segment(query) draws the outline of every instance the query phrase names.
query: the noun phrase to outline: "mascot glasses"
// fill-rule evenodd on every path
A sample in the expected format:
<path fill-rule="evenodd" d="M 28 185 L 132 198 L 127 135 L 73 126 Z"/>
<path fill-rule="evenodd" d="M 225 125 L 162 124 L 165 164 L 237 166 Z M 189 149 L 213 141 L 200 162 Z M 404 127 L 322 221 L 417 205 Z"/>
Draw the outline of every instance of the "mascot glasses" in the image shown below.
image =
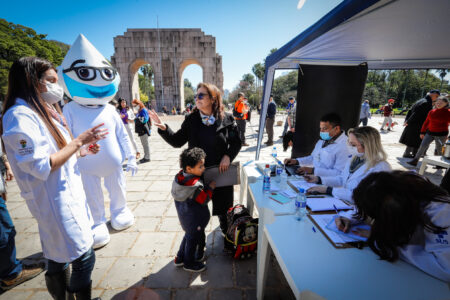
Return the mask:
<path fill-rule="evenodd" d="M 74 71 L 77 76 L 80 80 L 87 81 L 91 81 L 95 79 L 97 75 L 97 70 L 101 77 L 106 81 L 112 81 L 115 79 L 117 72 L 114 68 L 110 66 L 104 67 L 81 66 L 74 66 L 80 63 L 85 63 L 85 60 L 75 60 L 72 64 L 68 69 L 64 69 L 63 72 L 66 73 Z M 106 65 L 110 65 L 109 64 L 103 61 Z"/>

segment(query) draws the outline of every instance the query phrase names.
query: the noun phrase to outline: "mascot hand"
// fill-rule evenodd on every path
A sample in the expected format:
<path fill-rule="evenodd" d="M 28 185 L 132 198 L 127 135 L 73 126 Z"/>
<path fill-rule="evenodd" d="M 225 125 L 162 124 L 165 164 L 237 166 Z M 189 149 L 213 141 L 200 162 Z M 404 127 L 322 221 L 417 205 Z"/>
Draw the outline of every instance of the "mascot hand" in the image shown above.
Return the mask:
<path fill-rule="evenodd" d="M 131 171 L 132 176 L 133 176 L 137 173 L 138 169 L 136 161 L 136 158 L 133 156 L 132 156 L 128 158 L 128 161 L 126 171 Z"/>

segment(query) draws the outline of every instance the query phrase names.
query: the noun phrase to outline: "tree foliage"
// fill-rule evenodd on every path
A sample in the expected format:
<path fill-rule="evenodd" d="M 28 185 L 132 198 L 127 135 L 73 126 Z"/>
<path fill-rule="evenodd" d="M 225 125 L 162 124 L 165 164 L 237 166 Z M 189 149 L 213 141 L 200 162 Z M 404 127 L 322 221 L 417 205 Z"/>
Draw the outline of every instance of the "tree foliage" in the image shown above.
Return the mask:
<path fill-rule="evenodd" d="M 368 99 L 372 107 L 377 107 L 382 104 L 386 103 L 388 99 L 392 98 L 396 100 L 394 107 L 407 107 L 425 95 L 430 89 L 441 89 L 441 92 L 448 92 L 449 88 L 448 81 L 444 80 L 445 75 L 441 75 L 447 71 L 439 70 L 374 70 L 369 71 L 363 95 L 363 99 Z"/>
<path fill-rule="evenodd" d="M 141 101 L 144 102 L 155 99 L 154 90 L 154 88 L 151 81 L 151 77 L 150 79 L 141 74 L 138 73 L 138 78 L 140 97 Z M 143 98 L 147 100 L 143 100 L 142 95 L 144 95 L 147 97 Z"/>
<path fill-rule="evenodd" d="M 190 104 L 195 105 L 195 101 L 194 96 L 195 93 L 194 88 L 192 84 L 189 80 L 190 79 L 185 78 L 184 81 L 184 95 L 185 105 Z"/>
<path fill-rule="evenodd" d="M 3 100 L 7 91 L 7 83 L 9 70 L 13 62 L 23 57 L 30 56 L 36 56 L 46 59 L 51 62 L 56 66 L 60 65 L 70 46 L 66 44 L 57 41 L 47 40 L 45 34 L 38 34 L 31 28 L 9 22 L 4 19 L 0 19 L 0 100 Z"/>

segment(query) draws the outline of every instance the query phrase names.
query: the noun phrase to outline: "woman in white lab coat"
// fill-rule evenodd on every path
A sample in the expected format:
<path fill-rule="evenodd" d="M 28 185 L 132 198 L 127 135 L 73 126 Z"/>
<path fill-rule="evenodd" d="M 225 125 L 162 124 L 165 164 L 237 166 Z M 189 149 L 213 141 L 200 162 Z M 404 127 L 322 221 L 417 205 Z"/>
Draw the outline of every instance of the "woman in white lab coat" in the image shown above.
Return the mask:
<path fill-rule="evenodd" d="M 374 127 L 367 126 L 350 129 L 348 132 L 348 144 L 350 155 L 345 167 L 341 175 L 324 177 L 308 175 L 304 178 L 309 182 L 322 184 L 308 189 L 308 193 L 328 194 L 340 199 L 353 203 L 352 193 L 361 180 L 371 173 L 383 171 L 389 171 L 391 168 L 387 160 L 387 155 L 383 149 L 379 132 Z"/>
<path fill-rule="evenodd" d="M 57 84 L 58 78 L 54 67 L 46 60 L 34 57 L 24 57 L 13 63 L 9 72 L 7 97 L 4 103 L 1 133 L 7 156 L 21 192 L 21 196 L 25 199 L 28 207 L 38 223 L 40 238 L 44 256 L 49 260 L 47 273 L 45 277 L 48 290 L 54 299 L 64 299 L 68 293 L 75 293 L 78 299 L 90 299 L 91 275 L 95 261 L 95 255 L 92 249 L 93 239 L 91 229 L 91 219 L 80 176 L 77 170 L 77 157 L 98 152 L 98 147 L 94 143 L 105 136 L 107 132 L 97 126 L 86 131 L 75 138 L 71 138 L 64 119 L 55 109 L 55 103 L 63 98 L 62 88 Z M 72 262 L 72 275 L 69 282 L 67 281 L 70 276 L 68 266 Z M 83 145 L 89 145 L 88 149 Z"/>
<path fill-rule="evenodd" d="M 394 171 L 373 173 L 363 179 L 353 193 L 357 213 L 351 219 L 341 217 L 336 219 L 336 223 L 339 229 L 345 232 L 351 230 L 352 221 L 365 221 L 371 224 L 371 230 L 354 232 L 359 235 L 368 237 L 368 246 L 383 259 L 390 261 L 394 261 L 400 258 L 429 274 L 446 282 L 450 282 L 450 198 L 447 192 L 421 176 L 412 172 Z"/>

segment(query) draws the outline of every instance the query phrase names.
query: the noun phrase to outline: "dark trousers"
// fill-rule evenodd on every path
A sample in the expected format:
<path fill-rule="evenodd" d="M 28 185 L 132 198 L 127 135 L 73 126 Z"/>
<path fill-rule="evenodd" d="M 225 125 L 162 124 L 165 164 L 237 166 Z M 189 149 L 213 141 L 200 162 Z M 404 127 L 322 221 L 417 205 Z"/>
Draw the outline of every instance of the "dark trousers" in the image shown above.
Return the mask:
<path fill-rule="evenodd" d="M 367 126 L 368 122 L 368 118 L 367 117 L 365 118 L 361 118 L 359 124 L 361 124 L 362 122 L 363 126 Z"/>
<path fill-rule="evenodd" d="M 275 120 L 275 118 L 266 118 L 266 124 L 265 124 L 267 135 L 268 133 L 268 142 L 271 143 L 273 142 L 273 136 L 274 132 L 273 128 Z"/>
<path fill-rule="evenodd" d="M 22 270 L 22 264 L 16 257 L 15 237 L 16 233 L 13 223 L 6 206 L 4 199 L 0 197 L 0 279 L 10 280 L 16 277 Z"/>
<path fill-rule="evenodd" d="M 245 138 L 246 124 L 246 120 L 236 120 L 237 125 L 239 133 L 239 136 L 241 140 L 241 143 L 245 143 Z"/>
<path fill-rule="evenodd" d="M 178 217 L 185 234 L 178 250 L 177 257 L 181 258 L 185 266 L 190 267 L 195 263 L 195 255 L 197 247 L 200 249 L 204 248 L 206 244 L 205 228 L 209 221 L 210 217 L 209 208 L 205 205 L 201 205 L 190 199 L 183 202 L 175 201 Z"/>
<path fill-rule="evenodd" d="M 92 248 L 71 263 L 72 265 L 72 272 L 70 280 L 70 284 L 68 288 L 69 291 L 75 293 L 83 290 L 91 284 L 91 276 L 95 263 L 95 253 Z M 48 268 L 47 275 L 51 275 L 56 274 L 62 272 L 68 268 L 69 263 L 59 263 L 48 259 Z"/>

